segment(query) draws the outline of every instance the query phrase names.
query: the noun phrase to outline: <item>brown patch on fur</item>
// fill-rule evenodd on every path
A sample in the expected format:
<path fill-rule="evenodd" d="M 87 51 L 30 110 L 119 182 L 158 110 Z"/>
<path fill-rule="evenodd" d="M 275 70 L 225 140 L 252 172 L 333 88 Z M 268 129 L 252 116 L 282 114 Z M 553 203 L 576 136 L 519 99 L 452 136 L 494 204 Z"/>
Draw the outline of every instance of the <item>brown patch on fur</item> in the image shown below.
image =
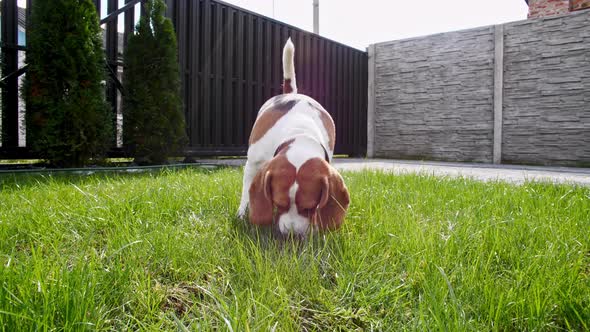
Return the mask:
<path fill-rule="evenodd" d="M 288 140 L 280 144 L 278 148 L 276 150 L 274 154 L 274 156 L 277 156 L 279 154 L 284 154 L 288 151 L 290 146 L 295 140 L 294 138 L 289 140 Z"/>
<path fill-rule="evenodd" d="M 334 169 L 325 161 L 319 158 L 312 158 L 304 163 L 300 168 L 296 178 L 299 187 L 296 196 L 296 202 L 299 214 L 303 216 L 311 218 L 311 223 L 317 225 L 320 230 L 333 230 L 339 228 L 343 221 L 350 202 L 349 193 L 339 173 Z"/>
<path fill-rule="evenodd" d="M 280 214 L 288 211 L 290 203 L 289 193 L 289 189 L 295 181 L 296 173 L 296 169 L 288 160 L 285 153 L 281 153 L 263 166 L 256 175 L 249 190 L 250 200 L 249 219 L 251 223 L 259 225 L 271 225 L 273 221 L 273 211 L 276 206 Z"/>
<path fill-rule="evenodd" d="M 297 209 L 299 214 L 305 217 L 311 218 L 315 213 L 321 201 L 325 191 L 325 187 L 327 184 L 326 180 L 329 174 L 329 165 L 323 160 L 319 158 L 311 158 L 304 163 L 300 168 L 297 174 L 296 180 L 299 186 L 295 197 Z"/>
<path fill-rule="evenodd" d="M 340 174 L 336 170 L 332 169 L 328 177 L 329 189 L 329 196 L 325 205 L 320 207 L 317 213 L 312 220 L 312 223 L 318 225 L 319 229 L 332 230 L 339 228 L 343 221 L 350 202 L 350 198 L 349 193 Z"/>
<path fill-rule="evenodd" d="M 265 135 L 273 126 L 300 101 L 296 99 L 285 100 L 285 96 L 280 96 L 274 97 L 273 103 L 258 117 L 253 127 L 250 135 L 249 144 L 251 145 L 255 143 Z"/>
<path fill-rule="evenodd" d="M 336 138 L 334 121 L 328 112 L 318 103 L 314 101 L 315 102 L 308 102 L 309 106 L 318 111 L 320 115 L 320 117 L 328 135 L 329 141 L 329 148 L 334 152 L 335 140 Z"/>
<path fill-rule="evenodd" d="M 292 93 L 294 90 L 291 84 L 291 79 L 284 79 L 283 86 L 283 93 L 285 94 Z"/>

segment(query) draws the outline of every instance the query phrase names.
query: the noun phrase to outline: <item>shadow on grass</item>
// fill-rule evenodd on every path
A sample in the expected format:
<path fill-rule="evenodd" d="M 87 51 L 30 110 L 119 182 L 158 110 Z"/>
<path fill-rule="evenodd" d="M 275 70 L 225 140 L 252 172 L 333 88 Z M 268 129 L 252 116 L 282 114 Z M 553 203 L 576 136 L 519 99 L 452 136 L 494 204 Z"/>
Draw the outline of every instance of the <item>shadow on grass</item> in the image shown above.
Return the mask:
<path fill-rule="evenodd" d="M 174 168 L 150 168 L 146 169 L 126 168 L 122 168 L 119 170 L 94 170 L 90 168 L 83 170 L 61 170 L 57 171 L 53 170 L 27 173 L 4 173 L 0 174 L 0 191 L 15 191 L 37 186 L 52 185 L 69 185 L 73 184 L 77 185 L 94 184 L 106 181 L 115 181 L 137 179 L 144 179 L 165 176 L 172 173 L 190 170 L 202 174 L 214 174 L 232 167 L 228 166 L 220 166 L 213 168 L 194 165 L 194 167 Z"/>
<path fill-rule="evenodd" d="M 341 252 L 346 241 L 345 237 L 341 235 L 340 231 L 324 232 L 311 232 L 304 236 L 300 236 L 292 234 L 283 234 L 278 230 L 278 225 L 274 224 L 271 226 L 259 226 L 250 224 L 248 220 L 243 220 L 237 217 L 233 217 L 231 221 L 234 231 L 232 234 L 233 238 L 245 246 L 250 246 L 266 252 L 276 251 L 281 253 L 286 251 L 297 254 L 301 254 L 305 252 L 310 252 L 315 255 L 327 250 L 335 254 Z"/>

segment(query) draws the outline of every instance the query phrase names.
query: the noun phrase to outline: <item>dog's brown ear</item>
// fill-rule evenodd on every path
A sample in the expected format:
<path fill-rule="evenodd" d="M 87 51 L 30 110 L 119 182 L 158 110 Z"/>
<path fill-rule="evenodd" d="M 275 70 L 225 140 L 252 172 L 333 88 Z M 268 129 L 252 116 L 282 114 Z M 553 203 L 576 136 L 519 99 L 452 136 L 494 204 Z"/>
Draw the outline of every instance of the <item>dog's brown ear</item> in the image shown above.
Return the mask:
<path fill-rule="evenodd" d="M 321 178 L 321 190 L 320 201 L 318 205 L 319 210 L 320 209 L 326 206 L 331 196 L 330 189 L 330 180 L 329 182 L 330 175 Z"/>
<path fill-rule="evenodd" d="M 249 190 L 249 219 L 252 224 L 261 225 L 270 225 L 273 221 L 273 206 L 272 202 L 271 179 L 272 175 L 267 164 L 259 170 L 254 178 Z"/>
<path fill-rule="evenodd" d="M 350 202 L 350 198 L 348 190 L 340 174 L 330 166 L 330 172 L 323 186 L 319 208 L 315 223 L 320 229 L 333 230 L 339 228 L 343 221 Z"/>

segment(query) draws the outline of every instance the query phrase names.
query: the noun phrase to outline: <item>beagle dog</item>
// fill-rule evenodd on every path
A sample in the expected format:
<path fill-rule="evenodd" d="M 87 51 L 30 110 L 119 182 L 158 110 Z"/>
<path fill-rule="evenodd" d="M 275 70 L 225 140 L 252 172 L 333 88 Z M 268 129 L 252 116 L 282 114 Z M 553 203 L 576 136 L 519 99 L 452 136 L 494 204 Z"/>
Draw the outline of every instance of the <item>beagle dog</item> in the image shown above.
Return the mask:
<path fill-rule="evenodd" d="M 316 101 L 308 96 L 297 93 L 294 65 L 294 46 L 289 37 L 283 50 L 283 93 L 268 100 L 259 111 L 249 139 L 249 146 L 244 173 L 241 201 L 237 216 L 244 219 L 248 206 L 250 223 L 258 225 L 275 225 L 284 234 L 304 235 L 311 230 L 334 230 L 340 226 L 345 216 L 350 200 L 348 191 L 340 174 L 330 165 L 333 155 L 335 140 L 335 125 L 329 113 Z"/>

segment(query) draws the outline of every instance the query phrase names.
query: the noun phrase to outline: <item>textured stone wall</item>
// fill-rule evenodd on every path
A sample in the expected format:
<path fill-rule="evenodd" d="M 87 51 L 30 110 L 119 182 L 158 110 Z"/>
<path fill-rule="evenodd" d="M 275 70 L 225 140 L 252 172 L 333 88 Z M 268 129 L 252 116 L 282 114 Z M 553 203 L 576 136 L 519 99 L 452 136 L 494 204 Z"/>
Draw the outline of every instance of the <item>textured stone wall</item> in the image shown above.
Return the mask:
<path fill-rule="evenodd" d="M 502 160 L 506 162 L 523 163 L 590 166 L 590 10 L 563 16 L 505 24 L 504 71 L 504 96 Z"/>
<path fill-rule="evenodd" d="M 492 157 L 493 137 L 493 93 L 494 31 L 493 26 L 469 30 L 434 35 L 426 37 L 377 44 L 375 50 L 375 157 L 491 162 Z"/>
<path fill-rule="evenodd" d="M 383 43 L 374 45 L 374 106 L 372 110 L 374 137 L 372 146 L 375 157 L 460 161 L 493 162 L 494 118 L 494 65 L 495 61 L 494 26 L 474 29 Z M 509 163 L 584 166 L 590 166 L 590 10 L 558 16 L 510 23 L 503 26 L 503 44 L 499 44 L 503 77 L 495 98 L 503 98 L 497 114 L 502 114 L 501 135 L 496 134 L 501 140 L 501 162 Z"/>

